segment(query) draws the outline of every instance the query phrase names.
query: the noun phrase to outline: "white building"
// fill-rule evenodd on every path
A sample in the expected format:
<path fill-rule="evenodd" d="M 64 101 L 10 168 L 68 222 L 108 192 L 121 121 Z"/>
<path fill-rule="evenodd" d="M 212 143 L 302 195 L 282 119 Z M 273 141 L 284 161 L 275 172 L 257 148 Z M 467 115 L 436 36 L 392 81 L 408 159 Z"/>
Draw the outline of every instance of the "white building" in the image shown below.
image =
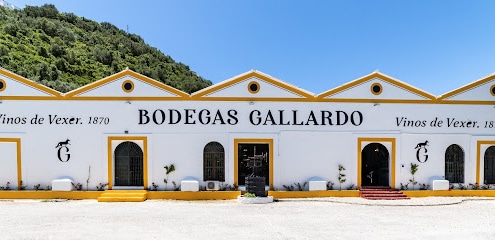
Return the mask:
<path fill-rule="evenodd" d="M 95 189 L 99 183 L 108 183 L 108 189 L 148 189 L 154 181 L 163 191 L 165 174 L 164 166 L 174 164 L 177 170 L 169 176 L 168 188 L 172 187 L 171 182 L 194 178 L 203 186 L 210 180 L 232 185 L 244 186 L 244 177 L 253 172 L 244 159 L 258 155 L 263 163 L 254 172 L 266 178 L 267 188 L 283 189 L 283 185 L 306 182 L 315 177 L 338 184 L 338 165 L 344 165 L 346 177 L 345 187 L 375 185 L 399 187 L 411 178 L 410 167 L 411 163 L 420 165 L 414 179 L 427 185 L 432 178 L 444 178 L 453 183 L 469 183 L 490 184 L 495 182 L 495 74 L 437 97 L 382 73 L 376 72 L 317 95 L 293 86 L 258 71 L 251 71 L 219 83 L 190 95 L 132 71 L 126 70 L 70 92 L 63 94 L 0 68 L 0 185 L 10 182 L 13 189 L 25 184 L 28 189 L 37 184 L 48 185 L 55 179 L 70 178 L 75 183 L 88 184 L 89 189 Z"/>

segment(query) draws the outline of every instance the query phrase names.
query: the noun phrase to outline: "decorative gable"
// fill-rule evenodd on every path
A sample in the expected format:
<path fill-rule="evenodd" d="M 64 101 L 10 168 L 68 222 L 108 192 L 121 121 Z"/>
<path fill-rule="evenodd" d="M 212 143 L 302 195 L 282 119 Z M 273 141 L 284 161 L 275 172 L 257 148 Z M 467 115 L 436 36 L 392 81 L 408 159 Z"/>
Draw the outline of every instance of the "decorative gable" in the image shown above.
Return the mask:
<path fill-rule="evenodd" d="M 29 99 L 40 99 L 59 98 L 61 95 L 61 93 L 57 91 L 47 87 L 43 85 L 27 79 L 2 68 L 0 68 L 0 99 L 24 100 Z"/>
<path fill-rule="evenodd" d="M 442 95 L 439 98 L 440 101 L 446 103 L 466 103 L 489 104 L 495 104 L 495 73 L 486 77 L 476 81 L 452 91 Z"/>
<path fill-rule="evenodd" d="M 192 94 L 192 99 L 203 100 L 252 100 L 264 101 L 277 100 L 282 100 L 291 101 L 295 100 L 300 101 L 314 100 L 314 94 L 286 83 L 273 77 L 260 72 L 252 70 L 250 71 L 209 87 L 201 90 Z"/>
<path fill-rule="evenodd" d="M 377 72 L 373 72 L 373 73 L 318 95 L 317 99 L 321 101 L 350 102 L 371 102 L 375 103 L 379 102 L 402 103 L 430 102 L 436 100 L 435 96 L 384 74 Z"/>
<path fill-rule="evenodd" d="M 155 100 L 176 99 L 189 98 L 188 94 L 179 90 L 152 79 L 127 69 L 126 70 L 69 92 L 64 96 L 67 98 L 93 100 L 106 100 L 110 99 L 115 100 L 144 99 L 148 100 L 151 99 Z"/>

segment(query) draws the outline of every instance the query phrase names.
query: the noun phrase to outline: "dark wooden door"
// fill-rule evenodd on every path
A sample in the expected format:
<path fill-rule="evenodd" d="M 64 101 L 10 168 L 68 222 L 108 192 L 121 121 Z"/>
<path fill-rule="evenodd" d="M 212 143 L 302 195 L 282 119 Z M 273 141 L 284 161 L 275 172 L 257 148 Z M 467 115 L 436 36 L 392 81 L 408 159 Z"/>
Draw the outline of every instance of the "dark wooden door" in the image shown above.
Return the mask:
<path fill-rule="evenodd" d="M 361 169 L 361 186 L 389 186 L 389 155 L 388 151 L 385 146 L 379 143 L 370 143 L 362 150 Z"/>

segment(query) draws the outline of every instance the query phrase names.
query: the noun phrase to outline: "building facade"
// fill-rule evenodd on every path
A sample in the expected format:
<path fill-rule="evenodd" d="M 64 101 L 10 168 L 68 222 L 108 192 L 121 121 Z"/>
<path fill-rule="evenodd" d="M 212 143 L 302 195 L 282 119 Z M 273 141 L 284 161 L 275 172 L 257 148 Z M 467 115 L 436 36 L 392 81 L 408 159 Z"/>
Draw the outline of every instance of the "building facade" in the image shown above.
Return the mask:
<path fill-rule="evenodd" d="M 379 72 L 375 72 L 320 94 L 314 94 L 257 71 L 247 72 L 192 94 L 188 94 L 132 71 L 126 70 L 64 94 L 0 68 L 0 185 L 9 182 L 12 189 L 22 186 L 49 185 L 54 179 L 69 178 L 94 190 L 100 183 L 108 184 L 108 189 L 148 189 L 154 182 L 160 190 L 172 188 L 172 182 L 179 183 L 185 179 L 197 179 L 203 188 L 209 182 L 242 187 L 246 176 L 253 174 L 266 177 L 266 188 L 283 189 L 284 185 L 307 182 L 311 179 L 320 179 L 338 184 L 339 164 L 345 168 L 346 181 L 343 187 L 388 186 L 398 188 L 411 180 L 410 165 L 417 164 L 418 170 L 414 177 L 418 183 L 429 184 L 432 179 L 445 179 L 452 183 L 494 184 L 495 177 L 495 74 L 439 96 L 435 96 Z M 174 164 L 176 170 L 166 177 L 164 167 Z M 168 176 L 168 185 L 163 181 Z"/>

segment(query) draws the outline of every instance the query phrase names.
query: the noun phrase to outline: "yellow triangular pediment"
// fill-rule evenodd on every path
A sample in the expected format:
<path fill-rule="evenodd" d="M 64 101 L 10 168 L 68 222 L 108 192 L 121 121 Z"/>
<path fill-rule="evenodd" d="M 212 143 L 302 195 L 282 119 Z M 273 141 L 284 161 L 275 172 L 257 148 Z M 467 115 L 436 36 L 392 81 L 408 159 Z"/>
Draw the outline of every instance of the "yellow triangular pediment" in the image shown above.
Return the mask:
<path fill-rule="evenodd" d="M 273 77 L 258 71 L 252 70 L 204 89 L 203 89 L 192 94 L 191 97 L 196 100 L 218 100 L 222 101 L 237 100 L 241 101 L 245 100 L 270 101 L 284 100 L 291 101 L 309 101 L 314 100 L 314 94 L 307 91 L 291 85 Z"/>
<path fill-rule="evenodd" d="M 439 101 L 442 103 L 465 103 L 488 104 L 495 104 L 495 73 L 481 79 L 439 96 Z"/>
<path fill-rule="evenodd" d="M 128 69 L 125 70 L 110 76 L 64 94 L 66 99 L 106 100 L 127 100 L 132 99 L 137 100 L 141 99 L 146 100 L 184 99 L 190 98 L 188 94 L 179 90 Z"/>
<path fill-rule="evenodd" d="M 376 103 L 380 102 L 399 103 L 434 102 L 437 98 L 431 94 L 398 80 L 376 71 L 370 74 L 320 94 L 316 97 L 320 101 L 349 102 L 371 102 Z"/>
<path fill-rule="evenodd" d="M 47 99 L 54 99 L 61 98 L 61 93 L 57 91 L 16 74 L 13 73 L 5 69 L 0 68 L 0 99 L 11 100 L 24 100 Z"/>

